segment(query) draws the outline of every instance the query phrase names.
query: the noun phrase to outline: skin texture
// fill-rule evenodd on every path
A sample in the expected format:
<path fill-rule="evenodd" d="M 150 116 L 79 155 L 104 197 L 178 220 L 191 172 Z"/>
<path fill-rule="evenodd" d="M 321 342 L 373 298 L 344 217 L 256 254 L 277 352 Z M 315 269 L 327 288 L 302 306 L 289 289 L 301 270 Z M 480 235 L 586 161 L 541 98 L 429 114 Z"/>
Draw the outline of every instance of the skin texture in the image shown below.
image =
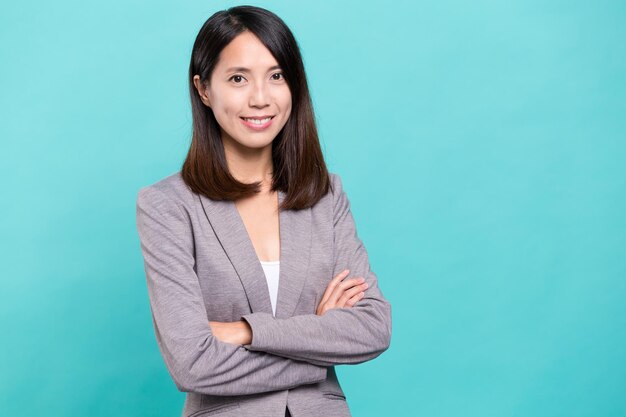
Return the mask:
<path fill-rule="evenodd" d="M 259 258 L 270 260 L 279 258 L 278 196 L 276 192 L 269 192 L 273 168 L 271 153 L 272 142 L 286 123 L 291 112 L 292 104 L 291 93 L 275 58 L 253 33 L 246 31 L 237 36 L 223 49 L 208 83 L 202 83 L 198 74 L 193 77 L 194 84 L 204 104 L 211 108 L 221 128 L 222 140 L 229 169 L 234 177 L 243 182 L 262 181 L 261 193 L 235 203 L 245 224 Z M 315 314 L 321 315 L 330 309 L 351 307 L 362 298 L 367 287 L 360 276 L 344 280 L 349 275 L 347 270 L 334 277 L 329 284 Z M 223 342 L 244 345 L 252 342 L 252 331 L 247 321 L 233 322 L 209 322 L 213 335 Z M 251 117 L 273 115 L 271 127 L 262 131 L 254 131 L 242 123 L 241 117 Z M 234 66 L 245 69 L 233 70 Z"/>
<path fill-rule="evenodd" d="M 245 182 L 271 179 L 272 168 L 271 149 L 272 142 L 286 123 L 291 112 L 291 93 L 280 69 L 270 69 L 279 64 L 270 52 L 252 32 L 243 32 L 232 40 L 222 51 L 210 79 L 209 86 L 202 86 L 198 74 L 194 78 L 194 83 L 204 104 L 211 108 L 222 130 L 222 138 L 229 169 L 236 178 Z M 254 131 L 243 124 L 241 117 L 250 117 L 263 115 L 274 115 L 271 126 L 263 131 Z M 248 71 L 231 71 L 232 67 L 248 67 Z"/>

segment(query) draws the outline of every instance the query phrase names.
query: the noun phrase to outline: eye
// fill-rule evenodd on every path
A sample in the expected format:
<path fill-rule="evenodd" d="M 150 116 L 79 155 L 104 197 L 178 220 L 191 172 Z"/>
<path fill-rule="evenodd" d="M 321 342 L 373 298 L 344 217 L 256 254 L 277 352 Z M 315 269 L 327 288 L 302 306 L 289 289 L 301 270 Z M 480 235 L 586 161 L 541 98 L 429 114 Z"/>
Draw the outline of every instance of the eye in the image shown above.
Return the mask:
<path fill-rule="evenodd" d="M 228 81 L 236 79 L 239 80 L 244 78 L 240 75 L 234 75 L 228 79 L 230 80 Z M 238 84 L 241 82 L 239 81 L 234 82 Z"/>
<path fill-rule="evenodd" d="M 273 73 L 272 77 L 275 81 L 276 80 L 284 79 L 284 77 L 283 73 L 279 72 L 274 74 Z M 274 77 L 276 76 L 281 76 L 278 78 Z"/>

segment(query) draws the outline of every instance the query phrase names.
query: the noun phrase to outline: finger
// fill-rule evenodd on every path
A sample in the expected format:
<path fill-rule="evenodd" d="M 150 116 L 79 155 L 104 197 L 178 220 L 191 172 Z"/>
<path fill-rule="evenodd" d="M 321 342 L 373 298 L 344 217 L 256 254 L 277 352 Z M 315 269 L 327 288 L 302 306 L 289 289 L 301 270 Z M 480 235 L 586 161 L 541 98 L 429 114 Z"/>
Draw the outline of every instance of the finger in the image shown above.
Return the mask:
<path fill-rule="evenodd" d="M 326 287 L 326 291 L 324 292 L 324 296 L 328 297 L 339 283 L 346 277 L 347 277 L 350 272 L 350 270 L 349 269 L 345 269 L 339 273 L 331 280 L 330 281 Z"/>
<path fill-rule="evenodd" d="M 353 285 L 355 283 L 363 279 L 350 279 L 352 287 L 347 290 L 343 290 L 343 292 L 338 291 L 341 286 L 337 286 L 329 298 L 329 299 L 324 302 L 320 302 L 317 310 L 317 314 L 320 315 L 333 308 L 342 308 L 347 305 L 349 308 L 358 302 L 364 296 L 364 292 L 368 287 L 368 283 L 363 283 L 358 285 Z"/>
<path fill-rule="evenodd" d="M 335 286 L 327 301 L 330 302 L 334 305 L 336 305 L 340 302 L 340 298 L 344 293 L 348 289 L 363 283 L 364 280 L 361 276 L 356 278 L 348 279 Z M 347 299 L 342 300 L 342 305 L 344 304 Z"/>
<path fill-rule="evenodd" d="M 336 282 L 346 273 L 350 271 L 347 270 L 340 274 L 329 284 L 325 293 L 325 298 L 323 298 L 320 304 L 328 304 L 327 307 L 330 308 L 336 308 L 339 298 L 341 297 L 345 290 L 359 284 L 363 283 L 364 279 L 362 277 L 358 277 L 350 279 L 345 279 L 341 282 Z"/>
<path fill-rule="evenodd" d="M 363 292 L 367 289 L 368 285 L 367 283 L 363 283 L 363 284 L 355 286 L 345 291 L 344 292 L 338 300 L 338 305 L 343 306 L 353 297 L 361 292 Z"/>
<path fill-rule="evenodd" d="M 336 275 L 329 283 L 322 298 L 321 303 L 322 303 L 326 302 L 334 289 L 339 283 L 344 278 L 348 275 L 350 271 L 349 269 L 345 269 L 345 270 Z"/>
<path fill-rule="evenodd" d="M 336 285 L 332 292 L 331 299 L 334 295 L 336 300 L 347 290 L 363 283 L 364 279 L 361 277 L 354 277 L 356 278 L 347 279 Z"/>
<path fill-rule="evenodd" d="M 359 292 L 351 298 L 346 302 L 346 306 L 352 307 L 353 306 L 360 300 L 363 298 L 365 293 L 363 292 Z"/>
<path fill-rule="evenodd" d="M 345 300 L 350 299 L 361 292 L 364 292 L 368 287 L 368 283 L 364 283 L 359 285 L 355 286 L 344 292 L 344 297 L 347 299 Z"/>

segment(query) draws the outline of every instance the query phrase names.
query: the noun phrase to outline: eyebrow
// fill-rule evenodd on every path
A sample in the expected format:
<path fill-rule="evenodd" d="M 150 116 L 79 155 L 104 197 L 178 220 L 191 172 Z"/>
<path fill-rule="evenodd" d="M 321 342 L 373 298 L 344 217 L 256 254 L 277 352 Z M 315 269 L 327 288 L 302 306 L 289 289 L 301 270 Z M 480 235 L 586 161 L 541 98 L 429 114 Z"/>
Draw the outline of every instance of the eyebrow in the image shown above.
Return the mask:
<path fill-rule="evenodd" d="M 227 69 L 227 72 L 231 72 L 235 71 L 242 72 L 248 72 L 252 71 L 248 68 L 244 67 L 232 67 Z M 268 69 L 268 72 L 272 70 L 279 69 L 281 68 L 280 65 L 276 65 L 271 67 Z"/>

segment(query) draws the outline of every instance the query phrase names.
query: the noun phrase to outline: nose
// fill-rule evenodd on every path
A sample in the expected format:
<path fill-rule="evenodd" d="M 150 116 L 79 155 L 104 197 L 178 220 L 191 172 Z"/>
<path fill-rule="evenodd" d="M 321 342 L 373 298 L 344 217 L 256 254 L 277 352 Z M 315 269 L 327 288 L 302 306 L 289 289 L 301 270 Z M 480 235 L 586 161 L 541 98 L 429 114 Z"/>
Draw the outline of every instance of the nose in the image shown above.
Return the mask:
<path fill-rule="evenodd" d="M 269 105 L 269 92 L 265 83 L 257 83 L 253 86 L 249 100 L 249 105 L 252 107 L 257 107 L 261 108 Z"/>

